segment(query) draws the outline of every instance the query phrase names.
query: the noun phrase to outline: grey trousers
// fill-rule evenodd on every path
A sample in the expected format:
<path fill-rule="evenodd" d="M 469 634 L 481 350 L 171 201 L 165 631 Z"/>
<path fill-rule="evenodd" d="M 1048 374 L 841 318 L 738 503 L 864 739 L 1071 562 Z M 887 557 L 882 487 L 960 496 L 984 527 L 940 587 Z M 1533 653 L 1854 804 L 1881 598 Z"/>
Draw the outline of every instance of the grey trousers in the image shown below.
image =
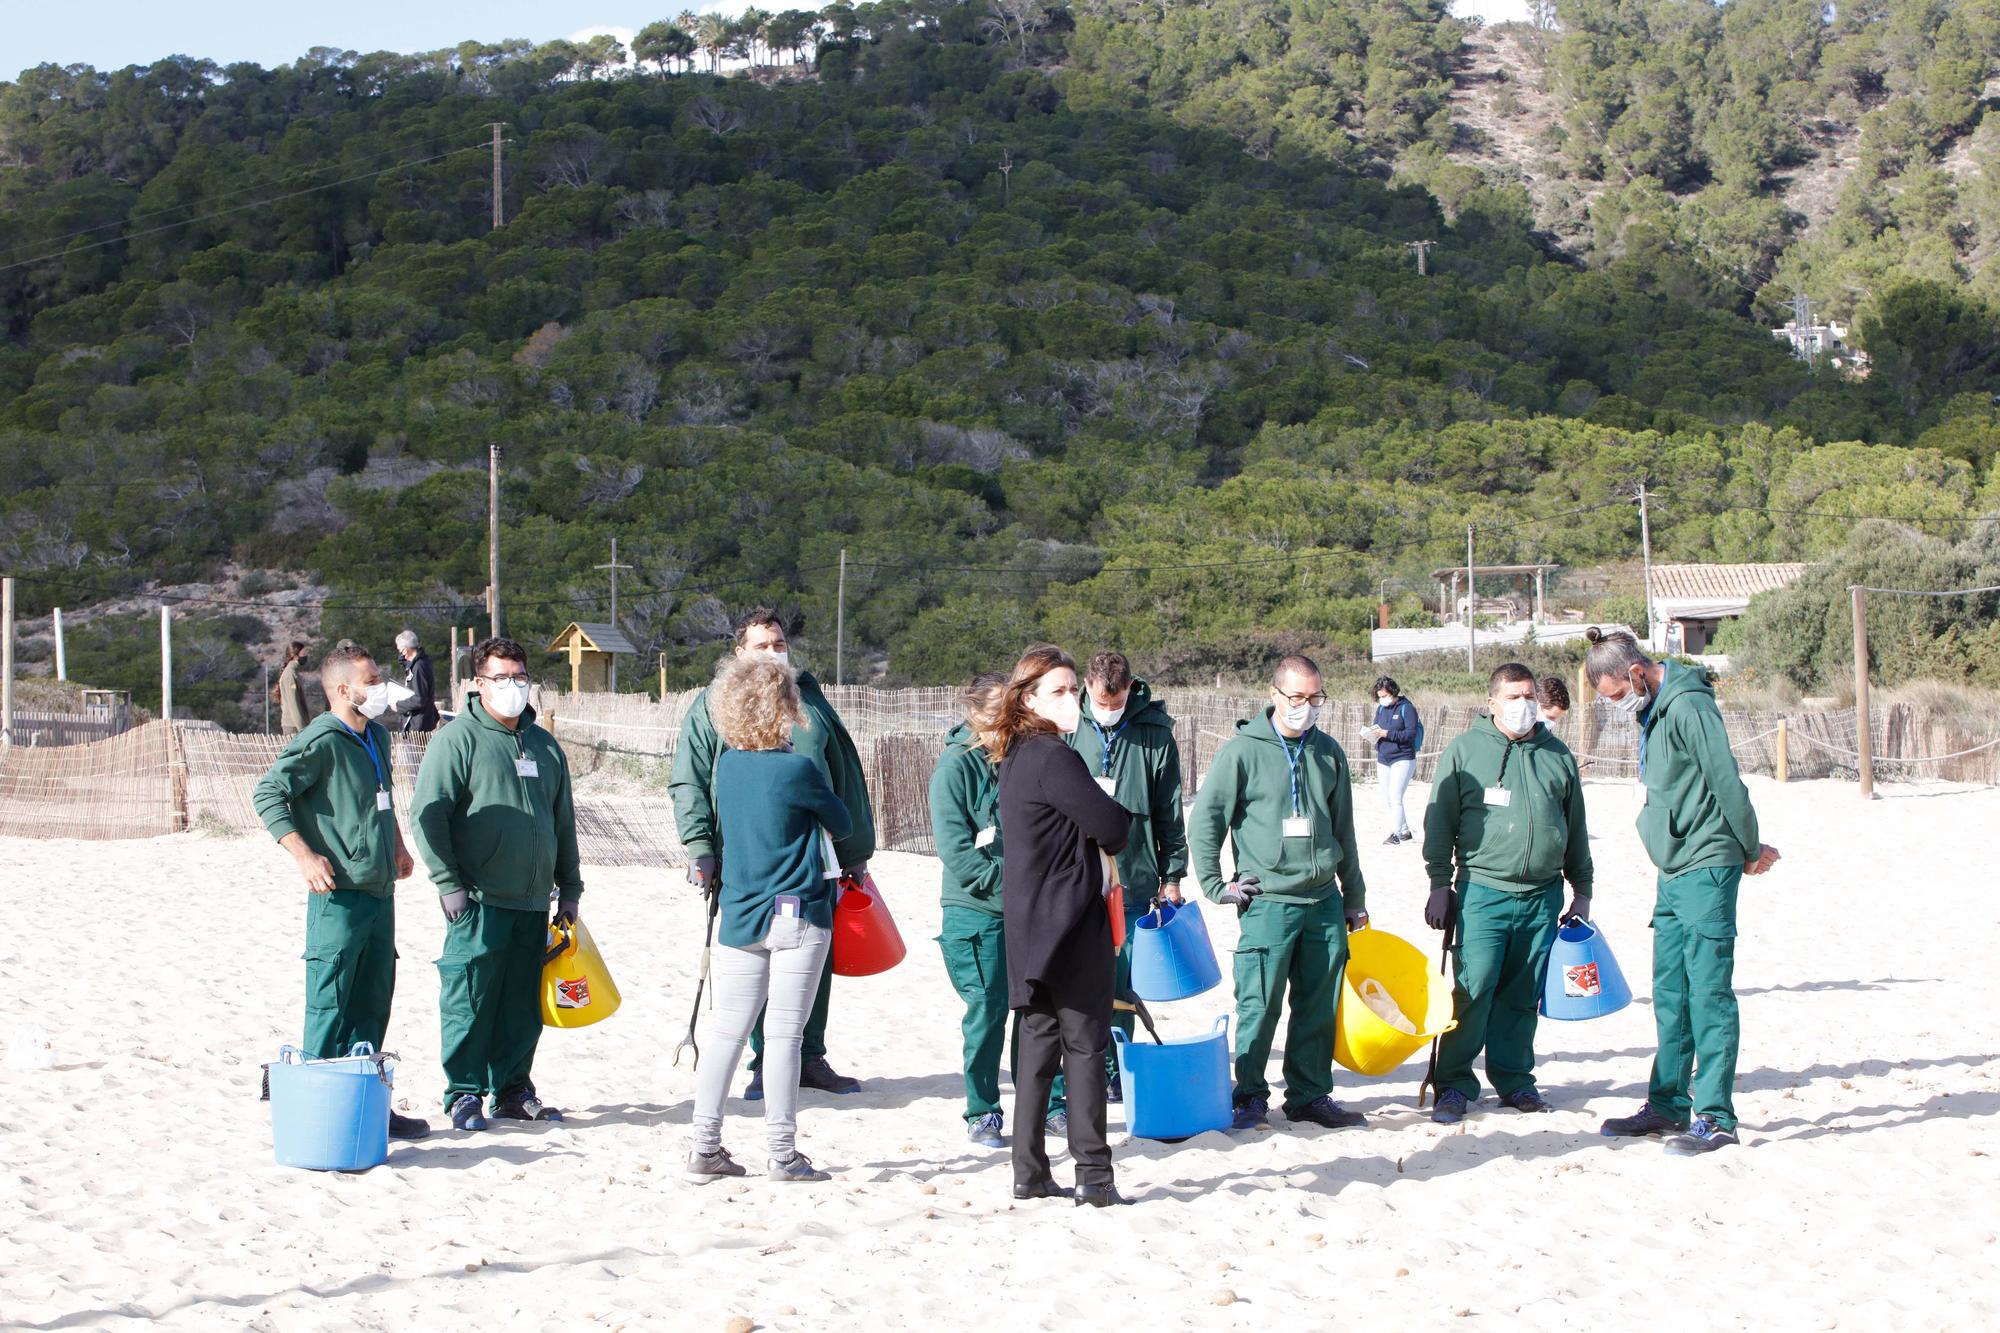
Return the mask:
<path fill-rule="evenodd" d="M 714 951 L 709 985 L 715 1003 L 702 1019 L 699 1038 L 703 1060 L 698 1073 L 693 1114 L 694 1146 L 701 1153 L 720 1148 L 723 1109 L 747 1039 L 760 1011 L 765 1011 L 764 1114 L 769 1155 L 773 1163 L 789 1159 L 794 1152 L 802 1037 L 830 950 L 831 933 L 828 929 L 803 925 L 800 947 L 771 952 L 762 944 L 744 948 L 721 946 Z"/>

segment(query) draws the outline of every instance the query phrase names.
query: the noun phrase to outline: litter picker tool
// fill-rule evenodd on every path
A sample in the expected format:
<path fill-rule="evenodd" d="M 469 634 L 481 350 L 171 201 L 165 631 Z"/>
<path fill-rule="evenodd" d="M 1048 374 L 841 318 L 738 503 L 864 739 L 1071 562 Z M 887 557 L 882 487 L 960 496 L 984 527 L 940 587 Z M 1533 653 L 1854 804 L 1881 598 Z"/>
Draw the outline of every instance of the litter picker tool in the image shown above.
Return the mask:
<path fill-rule="evenodd" d="M 700 1006 L 710 968 L 711 955 L 715 924 L 719 911 L 720 882 L 718 878 L 705 888 L 707 904 L 704 944 L 700 960 L 697 983 L 687 1033 L 674 1051 L 673 1064 L 677 1068 L 683 1051 L 693 1051 L 690 1069 L 698 1069 L 699 1051 L 696 1035 Z"/>
<path fill-rule="evenodd" d="M 1449 976 L 1449 962 L 1454 940 L 1459 927 L 1459 896 L 1454 892 L 1443 933 L 1439 969 L 1440 975 Z M 1441 1038 L 1441 1034 L 1432 1038 L 1427 1072 L 1420 1087 L 1418 1109 L 1434 1103 L 1437 1091 L 1436 1084 Z"/>

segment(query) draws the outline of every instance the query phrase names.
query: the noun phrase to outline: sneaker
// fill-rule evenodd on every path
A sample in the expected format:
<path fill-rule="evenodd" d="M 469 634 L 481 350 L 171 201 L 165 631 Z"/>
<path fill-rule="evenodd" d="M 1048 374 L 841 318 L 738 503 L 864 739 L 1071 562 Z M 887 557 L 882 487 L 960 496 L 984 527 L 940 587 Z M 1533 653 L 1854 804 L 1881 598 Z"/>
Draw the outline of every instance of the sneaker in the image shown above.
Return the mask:
<path fill-rule="evenodd" d="M 1388 846 L 1394 846 L 1404 841 L 1403 835 L 1392 833 L 1384 839 L 1383 845 Z"/>
<path fill-rule="evenodd" d="M 449 1114 L 454 1128 L 463 1131 L 482 1131 L 488 1128 L 488 1123 L 483 1114 L 481 1099 L 474 1094 L 466 1093 L 458 1096 L 450 1105 Z"/>
<path fill-rule="evenodd" d="M 1665 1154 L 1676 1156 L 1695 1156 L 1738 1144 L 1738 1139 L 1734 1129 L 1721 1127 L 1712 1115 L 1696 1115 L 1687 1130 L 1668 1139 L 1665 1144 Z"/>
<path fill-rule="evenodd" d="M 1296 1123 L 1312 1123 L 1328 1128 L 1349 1128 L 1365 1126 L 1367 1122 L 1364 1114 L 1346 1109 L 1329 1096 L 1322 1096 L 1296 1111 L 1288 1108 L 1285 1112 L 1287 1120 Z"/>
<path fill-rule="evenodd" d="M 782 1160 L 772 1159 L 769 1164 L 768 1175 L 771 1180 L 791 1183 L 811 1183 L 824 1182 L 832 1179 L 828 1173 L 818 1170 L 806 1156 L 795 1150 L 789 1158 Z"/>
<path fill-rule="evenodd" d="M 1124 1100 L 1121 1075 L 1113 1072 L 1108 1079 L 1106 1098 L 1107 1104 L 1122 1104 Z"/>
<path fill-rule="evenodd" d="M 764 1096 L 764 1089 L 761 1069 L 752 1071 L 750 1079 L 744 1090 L 743 1096 L 744 1100 L 755 1102 L 763 1100 Z"/>
<path fill-rule="evenodd" d="M 1268 1122 L 1268 1101 L 1262 1097 L 1253 1097 L 1240 1102 L 1234 1107 L 1231 1130 L 1247 1130 L 1265 1127 Z"/>
<path fill-rule="evenodd" d="M 800 1087 L 821 1091 L 836 1095 L 848 1095 L 861 1091 L 861 1084 L 857 1079 L 837 1073 L 824 1056 L 807 1058 L 802 1062 L 800 1074 Z"/>
<path fill-rule="evenodd" d="M 968 1139 L 976 1145 L 991 1149 L 1000 1149 L 1006 1146 L 1002 1136 L 1003 1116 L 998 1112 L 986 1114 L 970 1121 L 968 1125 Z"/>
<path fill-rule="evenodd" d="M 1066 1111 L 1057 1111 L 1047 1116 L 1044 1125 L 1045 1133 L 1050 1136 L 1066 1138 L 1069 1130 L 1069 1118 Z"/>
<path fill-rule="evenodd" d="M 704 1153 L 697 1150 L 689 1153 L 685 1166 L 685 1174 L 703 1183 L 717 1178 L 742 1177 L 747 1175 L 747 1169 L 736 1162 L 725 1149 L 718 1148 L 712 1152 Z"/>
<path fill-rule="evenodd" d="M 1502 1104 L 1518 1112 L 1527 1113 L 1544 1113 L 1553 1111 L 1553 1106 L 1549 1103 L 1533 1088 L 1524 1088 L 1502 1098 Z"/>
<path fill-rule="evenodd" d="M 427 1137 L 430 1131 L 427 1121 L 419 1118 L 405 1116 L 391 1112 L 389 1119 L 389 1137 L 393 1139 L 408 1140 L 419 1140 Z"/>
<path fill-rule="evenodd" d="M 1448 1088 L 1438 1093 L 1430 1118 L 1435 1124 L 1450 1125 L 1461 1123 L 1469 1109 L 1468 1099 L 1463 1093 L 1455 1089 Z"/>
<path fill-rule="evenodd" d="M 544 1103 L 533 1092 L 529 1091 L 510 1095 L 504 1098 L 496 1098 L 491 1111 L 492 1117 L 522 1121 L 561 1123 L 564 1118 L 561 1111 Z"/>
<path fill-rule="evenodd" d="M 1600 1135 L 1608 1137 L 1643 1137 L 1679 1132 L 1688 1128 L 1685 1124 L 1660 1113 L 1649 1102 L 1641 1107 L 1637 1113 L 1629 1117 L 1606 1119 L 1600 1129 Z"/>

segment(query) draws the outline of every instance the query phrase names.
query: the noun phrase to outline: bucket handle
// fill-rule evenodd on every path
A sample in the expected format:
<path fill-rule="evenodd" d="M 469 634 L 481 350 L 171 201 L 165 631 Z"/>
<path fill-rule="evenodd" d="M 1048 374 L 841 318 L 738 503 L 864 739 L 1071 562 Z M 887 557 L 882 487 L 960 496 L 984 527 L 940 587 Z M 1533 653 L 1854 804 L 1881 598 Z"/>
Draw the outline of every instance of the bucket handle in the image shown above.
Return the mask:
<path fill-rule="evenodd" d="M 574 927 L 567 921 L 550 926 L 558 937 L 558 942 L 545 950 L 541 965 L 545 968 L 558 958 L 576 950 L 577 940 Z"/>

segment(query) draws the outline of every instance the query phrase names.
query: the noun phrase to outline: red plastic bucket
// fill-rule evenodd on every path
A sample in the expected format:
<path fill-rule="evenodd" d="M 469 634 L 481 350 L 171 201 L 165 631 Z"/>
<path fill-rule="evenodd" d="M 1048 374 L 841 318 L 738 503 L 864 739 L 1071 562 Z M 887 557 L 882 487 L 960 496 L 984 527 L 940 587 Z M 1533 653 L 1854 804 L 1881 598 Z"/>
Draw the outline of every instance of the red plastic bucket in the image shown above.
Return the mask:
<path fill-rule="evenodd" d="M 845 976 L 867 976 L 889 971 L 905 958 L 907 950 L 889 910 L 870 879 L 864 881 L 842 880 L 842 894 L 834 908 L 832 934 L 832 968 L 835 974 Z"/>

